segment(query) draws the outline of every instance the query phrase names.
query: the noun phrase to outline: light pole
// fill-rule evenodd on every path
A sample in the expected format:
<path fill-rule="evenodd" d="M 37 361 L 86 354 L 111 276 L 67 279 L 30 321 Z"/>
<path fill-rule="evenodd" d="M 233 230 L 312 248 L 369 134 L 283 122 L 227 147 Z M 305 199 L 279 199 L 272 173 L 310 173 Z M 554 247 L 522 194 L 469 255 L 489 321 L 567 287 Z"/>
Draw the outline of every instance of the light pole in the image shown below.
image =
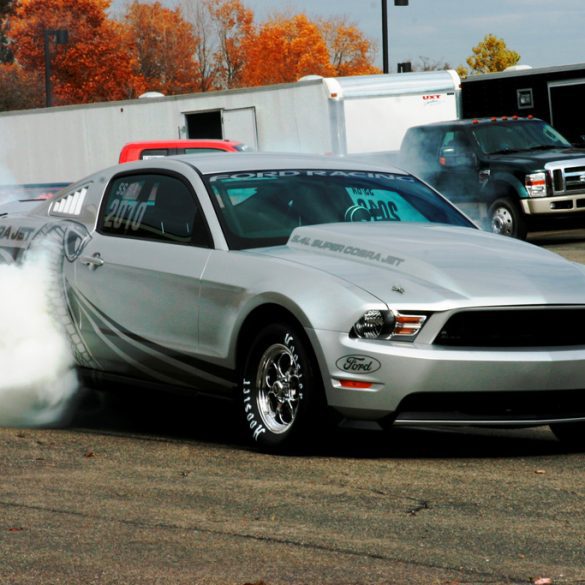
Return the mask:
<path fill-rule="evenodd" d="M 387 0 L 382 0 L 382 34 L 383 56 L 383 73 L 389 73 L 388 41 L 388 21 Z M 394 0 L 394 6 L 408 6 L 409 0 Z"/>
<path fill-rule="evenodd" d="M 45 87 L 46 107 L 52 106 L 51 68 L 50 38 L 54 36 L 55 44 L 66 44 L 68 41 L 68 29 L 44 29 L 44 48 L 45 70 Z"/>

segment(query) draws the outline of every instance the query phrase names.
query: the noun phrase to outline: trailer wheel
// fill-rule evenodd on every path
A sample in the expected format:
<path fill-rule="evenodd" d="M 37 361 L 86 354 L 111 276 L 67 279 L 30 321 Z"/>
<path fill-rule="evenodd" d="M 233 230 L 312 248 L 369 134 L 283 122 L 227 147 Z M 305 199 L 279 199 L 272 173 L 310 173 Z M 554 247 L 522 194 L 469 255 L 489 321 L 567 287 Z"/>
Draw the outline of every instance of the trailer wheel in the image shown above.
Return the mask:
<path fill-rule="evenodd" d="M 524 240 L 527 235 L 527 226 L 518 206 L 512 199 L 506 197 L 495 200 L 490 207 L 489 212 L 489 219 L 492 232 L 499 234 Z"/>

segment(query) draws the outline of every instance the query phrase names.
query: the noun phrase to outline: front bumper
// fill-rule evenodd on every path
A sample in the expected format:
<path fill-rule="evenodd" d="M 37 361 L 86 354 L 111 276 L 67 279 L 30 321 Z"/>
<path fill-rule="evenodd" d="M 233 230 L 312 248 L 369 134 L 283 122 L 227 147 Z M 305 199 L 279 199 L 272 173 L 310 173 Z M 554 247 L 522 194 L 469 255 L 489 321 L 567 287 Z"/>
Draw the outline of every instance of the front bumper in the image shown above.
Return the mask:
<path fill-rule="evenodd" d="M 559 215 L 580 213 L 585 212 L 585 193 L 562 196 L 546 197 L 541 198 L 523 199 L 521 201 L 522 209 L 526 215 Z"/>
<path fill-rule="evenodd" d="M 327 331 L 311 331 L 314 347 L 319 347 L 318 356 L 328 403 L 346 417 L 370 420 L 392 417 L 397 424 L 423 424 L 427 423 L 526 426 L 573 420 L 585 420 L 585 348 L 485 349 L 453 348 L 413 343 L 351 339 L 342 333 Z M 348 388 L 341 385 L 344 380 L 371 382 L 371 388 Z M 357 370 L 352 364 L 362 364 Z"/>

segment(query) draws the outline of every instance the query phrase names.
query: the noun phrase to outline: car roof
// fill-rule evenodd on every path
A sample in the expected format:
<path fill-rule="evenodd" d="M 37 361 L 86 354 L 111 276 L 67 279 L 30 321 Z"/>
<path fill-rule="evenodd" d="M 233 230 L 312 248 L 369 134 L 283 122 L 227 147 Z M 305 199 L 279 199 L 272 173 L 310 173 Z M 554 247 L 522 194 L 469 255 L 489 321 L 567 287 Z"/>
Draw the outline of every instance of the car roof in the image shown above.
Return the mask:
<path fill-rule="evenodd" d="M 520 121 L 525 122 L 543 122 L 540 119 L 532 117 L 503 116 L 501 117 L 493 117 L 473 118 L 459 119 L 447 121 L 443 121 L 426 124 L 412 127 L 412 129 L 438 128 L 447 127 L 465 127 L 475 125 L 487 125 L 497 123 L 512 123 Z"/>
<path fill-rule="evenodd" d="M 406 174 L 395 167 L 368 163 L 352 159 L 350 155 L 345 156 L 287 153 L 262 153 L 258 152 L 246 153 L 226 153 L 219 156 L 211 154 L 188 154 L 169 157 L 177 161 L 181 161 L 195 168 L 202 174 L 209 174 L 229 172 L 239 172 L 278 169 L 319 169 L 353 171 L 389 172 L 399 174 Z M 159 163 L 165 159 L 158 159 Z"/>
<path fill-rule="evenodd" d="M 123 148 L 130 147 L 163 148 L 184 147 L 193 146 L 216 145 L 240 145 L 241 142 L 227 139 L 200 138 L 202 139 L 169 139 L 134 141 L 125 144 Z"/>

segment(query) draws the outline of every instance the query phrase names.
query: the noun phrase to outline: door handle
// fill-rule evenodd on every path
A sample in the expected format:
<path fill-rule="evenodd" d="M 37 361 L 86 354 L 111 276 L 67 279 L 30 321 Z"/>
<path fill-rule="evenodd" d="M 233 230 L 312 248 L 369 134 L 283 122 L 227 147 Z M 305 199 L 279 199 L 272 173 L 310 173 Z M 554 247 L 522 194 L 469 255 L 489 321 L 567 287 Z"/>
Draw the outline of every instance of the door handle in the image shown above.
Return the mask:
<path fill-rule="evenodd" d="M 96 253 L 91 256 L 80 256 L 79 261 L 83 264 L 88 266 L 90 270 L 94 270 L 104 264 L 104 261 L 99 253 Z"/>

